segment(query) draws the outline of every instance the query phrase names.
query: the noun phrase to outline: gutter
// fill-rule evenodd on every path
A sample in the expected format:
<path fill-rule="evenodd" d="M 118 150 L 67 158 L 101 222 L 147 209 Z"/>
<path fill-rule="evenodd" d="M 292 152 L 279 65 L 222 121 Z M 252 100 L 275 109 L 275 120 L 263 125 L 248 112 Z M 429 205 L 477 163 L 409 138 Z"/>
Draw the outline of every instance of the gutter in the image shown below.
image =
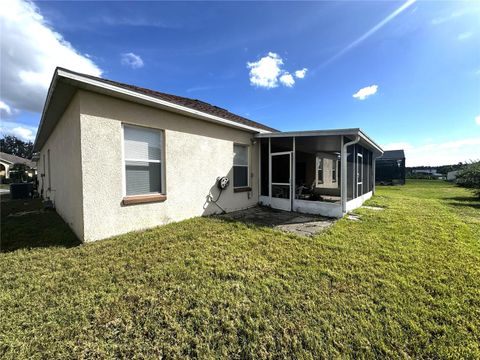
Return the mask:
<path fill-rule="evenodd" d="M 360 136 L 365 142 L 374 152 L 379 154 L 383 154 L 383 151 L 379 145 L 377 144 L 370 138 L 359 128 L 348 128 L 344 129 L 338 129 L 318 130 L 298 131 L 294 131 L 263 133 L 259 133 L 255 134 L 254 138 L 269 138 L 292 137 L 317 136 Z"/>
<path fill-rule="evenodd" d="M 347 151 L 348 146 L 354 145 L 360 141 L 360 135 L 356 135 L 354 140 L 344 144 L 343 145 L 341 153 L 341 164 L 342 168 L 341 177 L 341 193 L 342 213 L 344 214 L 346 213 L 347 193 Z M 357 176 L 354 173 L 353 176 Z"/>
<path fill-rule="evenodd" d="M 44 105 L 42 110 L 42 114 L 40 120 L 33 146 L 33 150 L 38 152 L 40 150 L 38 147 L 38 143 L 41 130 L 45 121 L 46 112 L 48 107 L 49 107 L 51 98 L 54 91 L 56 87 L 58 76 L 58 71 L 56 70 L 52 78 L 47 94 Z"/>

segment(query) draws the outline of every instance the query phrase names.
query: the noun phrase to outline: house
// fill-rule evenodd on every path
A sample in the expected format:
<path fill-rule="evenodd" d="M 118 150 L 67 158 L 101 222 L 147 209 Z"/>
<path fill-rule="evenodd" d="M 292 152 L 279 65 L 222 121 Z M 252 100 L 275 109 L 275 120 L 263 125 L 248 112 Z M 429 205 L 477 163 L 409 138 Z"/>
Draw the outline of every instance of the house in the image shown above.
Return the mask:
<path fill-rule="evenodd" d="M 3 182 L 4 179 L 9 179 L 12 171 L 12 166 L 16 164 L 21 164 L 25 165 L 29 168 L 27 176 L 31 178 L 35 175 L 36 164 L 32 161 L 18 156 L 9 154 L 0 151 L 0 178 Z"/>
<path fill-rule="evenodd" d="M 384 185 L 404 185 L 405 183 L 406 170 L 405 169 L 405 155 L 403 150 L 390 150 L 384 152 L 383 155 L 376 160 L 376 183 Z"/>
<path fill-rule="evenodd" d="M 434 167 L 421 167 L 419 168 L 415 168 L 411 169 L 411 173 L 414 175 L 422 175 L 428 178 L 433 179 L 441 180 L 445 180 L 446 178 L 444 174 L 438 172 L 438 169 Z"/>
<path fill-rule="evenodd" d="M 421 174 L 430 175 L 434 175 L 434 176 L 438 174 L 437 169 L 438 168 L 429 168 L 431 167 L 426 168 L 422 167 L 423 168 L 418 168 L 412 169 L 412 173 L 415 174 Z"/>
<path fill-rule="evenodd" d="M 260 203 L 278 209 L 339 217 L 362 204 L 374 191 L 374 160 L 383 150 L 360 129 L 281 132 L 202 101 L 171 95 L 57 68 L 49 89 L 34 147 L 38 157 L 39 193 L 53 203 L 57 211 L 82 241 L 92 241 L 131 231 L 152 227 L 192 217 L 244 209 Z"/>
<path fill-rule="evenodd" d="M 459 172 L 461 171 L 457 170 L 454 170 L 456 171 L 451 171 L 447 172 L 446 179 L 448 181 L 455 181 Z"/>

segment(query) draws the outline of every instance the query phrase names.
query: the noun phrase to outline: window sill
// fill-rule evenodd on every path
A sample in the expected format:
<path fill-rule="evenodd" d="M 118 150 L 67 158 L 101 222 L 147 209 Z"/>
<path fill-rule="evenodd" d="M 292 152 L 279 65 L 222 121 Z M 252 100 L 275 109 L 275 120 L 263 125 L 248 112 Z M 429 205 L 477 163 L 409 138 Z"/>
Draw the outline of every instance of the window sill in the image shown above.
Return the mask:
<path fill-rule="evenodd" d="M 245 192 L 252 191 L 251 187 L 241 187 L 237 188 L 234 188 L 234 193 Z"/>
<path fill-rule="evenodd" d="M 127 196 L 123 198 L 122 203 L 124 205 L 130 205 L 147 203 L 158 202 L 162 202 L 166 200 L 167 196 L 163 194 L 150 194 L 148 195 L 141 195 Z"/>

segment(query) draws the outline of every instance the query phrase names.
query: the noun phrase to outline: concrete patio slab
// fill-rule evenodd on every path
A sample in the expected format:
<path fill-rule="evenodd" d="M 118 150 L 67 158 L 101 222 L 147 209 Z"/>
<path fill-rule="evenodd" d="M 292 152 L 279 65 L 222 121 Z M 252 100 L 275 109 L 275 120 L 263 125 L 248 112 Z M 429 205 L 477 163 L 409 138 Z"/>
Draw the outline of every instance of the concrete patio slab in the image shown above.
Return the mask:
<path fill-rule="evenodd" d="M 219 218 L 253 224 L 255 225 L 269 227 L 303 236 L 313 236 L 324 230 L 333 224 L 338 219 L 324 217 L 315 215 L 309 215 L 272 209 L 268 207 L 264 207 L 256 206 L 256 207 L 220 215 L 217 215 Z"/>

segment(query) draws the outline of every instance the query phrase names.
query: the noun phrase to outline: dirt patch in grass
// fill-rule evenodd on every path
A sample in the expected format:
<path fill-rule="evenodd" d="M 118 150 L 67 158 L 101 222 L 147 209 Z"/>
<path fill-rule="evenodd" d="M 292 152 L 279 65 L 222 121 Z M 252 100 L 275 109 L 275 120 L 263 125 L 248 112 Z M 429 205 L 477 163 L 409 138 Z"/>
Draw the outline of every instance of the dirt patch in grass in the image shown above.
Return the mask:
<path fill-rule="evenodd" d="M 302 236 L 314 236 L 325 230 L 334 223 L 337 219 L 314 215 L 309 215 L 272 209 L 268 207 L 261 206 L 257 206 L 252 208 L 215 216 L 218 218 L 263 227 L 267 227 Z"/>

